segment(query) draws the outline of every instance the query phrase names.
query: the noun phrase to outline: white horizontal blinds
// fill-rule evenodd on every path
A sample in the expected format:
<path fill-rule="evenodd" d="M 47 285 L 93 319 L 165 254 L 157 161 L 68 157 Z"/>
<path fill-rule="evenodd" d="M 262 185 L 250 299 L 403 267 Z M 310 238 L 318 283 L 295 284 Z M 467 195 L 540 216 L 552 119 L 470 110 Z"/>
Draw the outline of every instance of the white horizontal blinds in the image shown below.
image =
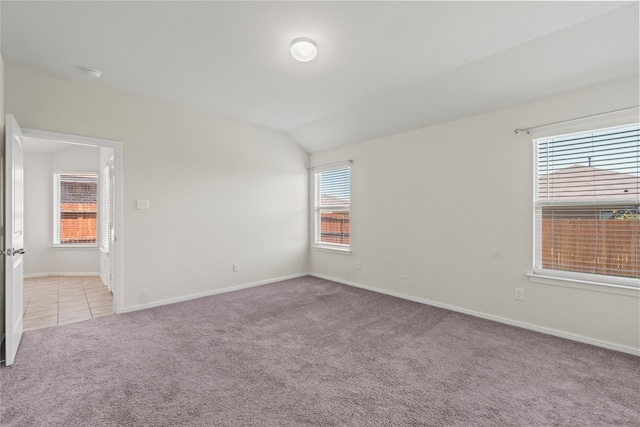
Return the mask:
<path fill-rule="evenodd" d="M 54 216 L 57 220 L 54 224 L 54 244 L 91 244 L 97 242 L 97 173 L 54 173 L 54 192 L 58 198 L 54 202 Z"/>
<path fill-rule="evenodd" d="M 320 177 L 320 206 L 349 206 L 350 202 L 350 167 L 340 169 L 332 170 L 319 173 Z"/>
<path fill-rule="evenodd" d="M 334 169 L 321 171 L 316 173 L 316 244 L 325 244 L 350 245 L 350 168 L 347 166 L 341 166 Z"/>
<path fill-rule="evenodd" d="M 100 245 L 103 250 L 108 251 L 109 247 L 110 223 L 110 207 L 109 203 L 110 199 L 110 169 L 108 164 L 101 172 L 101 199 L 100 213 L 101 211 L 100 220 Z"/>
<path fill-rule="evenodd" d="M 632 278 L 640 278 L 640 212 L 639 208 L 640 180 L 640 127 L 637 124 L 536 140 L 537 154 L 536 183 L 536 268 Z"/>
<path fill-rule="evenodd" d="M 578 200 L 633 199 L 637 200 L 640 180 L 639 175 L 640 167 L 638 157 L 638 125 L 634 125 L 600 130 L 538 140 L 538 200 L 559 201 Z"/>

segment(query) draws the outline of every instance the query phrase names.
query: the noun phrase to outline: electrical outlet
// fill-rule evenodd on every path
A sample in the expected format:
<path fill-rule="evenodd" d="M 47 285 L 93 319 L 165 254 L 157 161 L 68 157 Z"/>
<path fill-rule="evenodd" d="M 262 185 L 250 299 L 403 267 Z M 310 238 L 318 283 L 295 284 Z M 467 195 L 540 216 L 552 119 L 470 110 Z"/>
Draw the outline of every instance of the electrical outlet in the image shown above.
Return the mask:
<path fill-rule="evenodd" d="M 361 263 L 360 261 L 356 261 L 356 270 L 361 270 Z"/>
<path fill-rule="evenodd" d="M 240 264 L 238 263 L 234 263 L 233 266 L 233 272 L 239 272 L 240 268 Z"/>
<path fill-rule="evenodd" d="M 402 268 L 402 278 L 404 279 L 408 279 L 409 277 L 408 273 L 408 269 L 404 268 L 403 270 Z"/>
<path fill-rule="evenodd" d="M 523 301 L 524 299 L 524 289 L 520 288 L 515 288 L 515 292 L 514 296 L 515 300 Z"/>

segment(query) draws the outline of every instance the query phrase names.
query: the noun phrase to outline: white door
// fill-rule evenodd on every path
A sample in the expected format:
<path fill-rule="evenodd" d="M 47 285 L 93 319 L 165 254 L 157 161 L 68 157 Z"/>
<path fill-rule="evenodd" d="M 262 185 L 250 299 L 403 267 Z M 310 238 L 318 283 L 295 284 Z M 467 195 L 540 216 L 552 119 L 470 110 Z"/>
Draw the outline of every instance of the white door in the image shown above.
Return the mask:
<path fill-rule="evenodd" d="M 5 241 L 4 249 L 5 263 L 5 345 L 6 355 L 5 362 L 7 366 L 13 364 L 23 332 L 23 256 L 24 252 L 23 217 L 24 197 L 22 132 L 13 115 L 7 114 L 6 120 L 5 167 Z"/>

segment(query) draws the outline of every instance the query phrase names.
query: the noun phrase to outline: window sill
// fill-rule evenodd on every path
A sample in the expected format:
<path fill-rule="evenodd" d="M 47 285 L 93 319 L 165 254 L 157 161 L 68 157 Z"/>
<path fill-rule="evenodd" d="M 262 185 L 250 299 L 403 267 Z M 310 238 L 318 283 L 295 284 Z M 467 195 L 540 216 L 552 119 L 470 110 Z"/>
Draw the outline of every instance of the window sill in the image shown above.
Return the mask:
<path fill-rule="evenodd" d="M 51 245 L 48 247 L 52 249 L 81 250 L 88 250 L 86 249 L 94 250 L 99 248 L 96 244 L 74 244 L 76 245 L 68 244 L 62 244 L 58 245 Z"/>
<path fill-rule="evenodd" d="M 547 275 L 536 273 L 528 273 L 527 275 L 530 281 L 533 283 L 571 288 L 618 295 L 640 298 L 640 289 L 638 286 L 622 284 L 617 284 L 605 283 L 577 278 L 572 278 Z M 629 279 L 629 282 L 633 282 L 633 279 Z"/>
<path fill-rule="evenodd" d="M 325 246 L 313 245 L 312 249 L 323 252 L 327 252 L 340 254 L 345 255 L 351 255 L 352 251 L 348 248 L 335 247 L 331 246 Z"/>
<path fill-rule="evenodd" d="M 107 249 L 103 247 L 98 247 L 98 249 L 101 253 L 106 254 L 108 255 L 109 253 L 109 249 Z"/>

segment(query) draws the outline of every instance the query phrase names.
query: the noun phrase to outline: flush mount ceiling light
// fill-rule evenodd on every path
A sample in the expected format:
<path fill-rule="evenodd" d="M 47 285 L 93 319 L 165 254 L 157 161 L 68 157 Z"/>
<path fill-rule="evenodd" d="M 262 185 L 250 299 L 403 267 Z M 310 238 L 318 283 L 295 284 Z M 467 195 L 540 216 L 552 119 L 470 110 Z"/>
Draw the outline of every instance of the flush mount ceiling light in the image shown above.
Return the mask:
<path fill-rule="evenodd" d="M 290 52 L 294 59 L 301 62 L 308 62 L 312 60 L 316 57 L 318 51 L 315 43 L 313 40 L 306 38 L 300 38 L 293 40 L 291 45 Z"/>
<path fill-rule="evenodd" d="M 85 68 L 84 71 L 86 73 L 90 76 L 94 78 L 100 78 L 102 74 L 99 70 L 91 68 Z"/>

